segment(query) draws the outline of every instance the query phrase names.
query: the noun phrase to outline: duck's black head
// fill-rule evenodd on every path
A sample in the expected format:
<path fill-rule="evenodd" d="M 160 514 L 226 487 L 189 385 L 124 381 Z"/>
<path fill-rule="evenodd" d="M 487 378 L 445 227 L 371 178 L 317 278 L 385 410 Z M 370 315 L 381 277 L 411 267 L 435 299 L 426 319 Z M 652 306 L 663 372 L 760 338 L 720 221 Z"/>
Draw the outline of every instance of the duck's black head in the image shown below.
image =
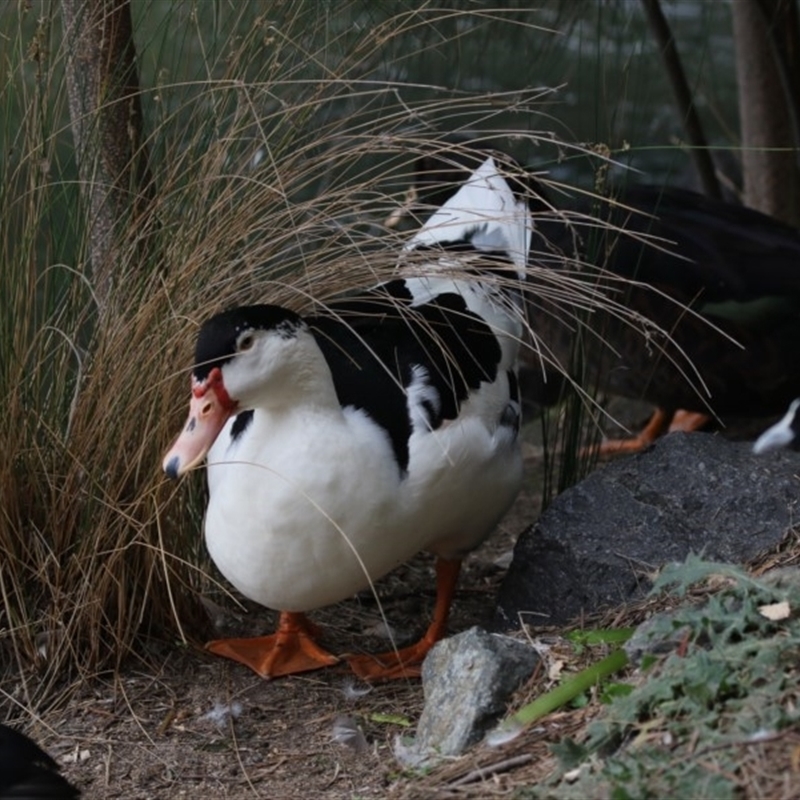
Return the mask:
<path fill-rule="evenodd" d="M 253 409 L 265 393 L 291 393 L 298 364 L 309 351 L 295 346 L 301 329 L 308 329 L 298 314 L 279 306 L 257 305 L 236 308 L 216 315 L 203 324 L 198 335 L 192 379 L 192 394 L 188 419 L 182 431 L 164 458 L 163 467 L 167 475 L 174 479 L 201 463 L 230 418 L 242 411 Z"/>
<path fill-rule="evenodd" d="M 303 325 L 301 317 L 291 310 L 275 305 L 262 304 L 238 307 L 218 314 L 206 321 L 199 331 L 195 351 L 195 364 L 192 375 L 199 381 L 204 381 L 214 367 L 221 367 L 240 353 L 252 347 L 254 333 L 258 331 L 271 331 L 286 339 L 295 337 L 299 328 Z"/>

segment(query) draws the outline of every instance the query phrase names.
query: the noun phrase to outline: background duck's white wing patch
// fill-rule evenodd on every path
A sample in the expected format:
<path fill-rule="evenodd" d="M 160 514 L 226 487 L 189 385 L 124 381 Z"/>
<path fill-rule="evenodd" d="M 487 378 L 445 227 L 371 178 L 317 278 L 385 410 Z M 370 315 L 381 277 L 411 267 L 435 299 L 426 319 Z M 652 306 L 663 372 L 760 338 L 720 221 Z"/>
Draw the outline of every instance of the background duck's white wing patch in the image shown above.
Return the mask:
<path fill-rule="evenodd" d="M 526 198 L 516 196 L 506 180 L 498 170 L 494 158 L 490 156 L 479 166 L 452 197 L 430 217 L 423 227 L 406 243 L 404 250 L 409 251 L 424 247 L 451 245 L 462 242 L 470 245 L 480 252 L 504 253 L 516 268 L 519 278 L 523 280 L 529 252 L 532 221 Z"/>
<path fill-rule="evenodd" d="M 754 453 L 759 454 L 773 450 L 791 446 L 795 447 L 800 445 L 800 399 L 796 399 L 791 404 L 788 411 L 781 420 L 765 431 L 756 441 L 753 446 Z"/>

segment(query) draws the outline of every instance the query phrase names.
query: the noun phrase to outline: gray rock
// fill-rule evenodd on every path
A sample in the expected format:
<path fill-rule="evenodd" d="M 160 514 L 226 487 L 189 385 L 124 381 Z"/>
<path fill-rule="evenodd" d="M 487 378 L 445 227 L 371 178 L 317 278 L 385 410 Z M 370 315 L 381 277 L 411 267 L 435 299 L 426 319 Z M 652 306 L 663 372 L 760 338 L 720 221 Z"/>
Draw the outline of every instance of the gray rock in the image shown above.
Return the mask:
<path fill-rule="evenodd" d="M 495 629 L 506 630 L 518 627 L 521 620 L 530 624 L 562 624 L 583 614 L 638 598 L 650 588 L 649 574 L 668 562 L 684 560 L 691 551 L 707 559 L 743 564 L 781 541 L 796 520 L 795 508 L 800 500 L 800 454 L 788 453 L 754 456 L 749 443 L 731 442 L 715 435 L 675 433 L 665 437 L 645 452 L 612 462 L 557 498 L 534 527 L 523 533 L 516 545 L 514 559 L 499 592 Z"/>
<path fill-rule="evenodd" d="M 486 731 L 493 726 L 505 711 L 508 699 L 532 673 L 539 658 L 534 649 L 524 642 L 496 634 L 490 634 L 477 626 L 440 642 L 426 656 L 422 671 L 425 705 L 418 725 L 416 740 L 412 748 L 417 757 L 417 762 L 434 760 L 438 757 L 457 755 L 470 745 L 480 740 Z"/>

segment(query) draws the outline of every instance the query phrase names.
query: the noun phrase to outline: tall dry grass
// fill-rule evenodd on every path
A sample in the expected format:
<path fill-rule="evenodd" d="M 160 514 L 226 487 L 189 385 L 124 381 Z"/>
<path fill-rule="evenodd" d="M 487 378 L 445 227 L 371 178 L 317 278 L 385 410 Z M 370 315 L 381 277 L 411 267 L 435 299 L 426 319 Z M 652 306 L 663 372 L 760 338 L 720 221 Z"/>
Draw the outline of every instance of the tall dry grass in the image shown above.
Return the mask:
<path fill-rule="evenodd" d="M 520 154 L 554 141 L 540 104 L 548 95 L 541 90 L 468 93 L 435 86 L 404 87 L 397 77 L 405 61 L 441 44 L 442 30 L 461 42 L 491 25 L 533 31 L 531 12 L 416 10 L 397 13 L 365 3 L 338 7 L 294 1 L 273 8 L 278 19 L 257 16 L 251 4 L 214 5 L 204 19 L 199 5 L 149 3 L 138 21 L 137 33 L 147 140 L 157 195 L 145 215 L 114 230 L 119 257 L 108 311 L 99 321 L 87 253 L 88 227 L 74 161 L 63 79 L 66 54 L 56 6 L 3 10 L 12 45 L 3 64 L 0 104 L 5 113 L 0 166 L 0 216 L 2 223 L 0 386 L 4 412 L 0 417 L 0 706 L 35 705 L 57 697 L 76 680 L 116 667 L 127 657 L 147 658 L 144 638 L 151 634 L 185 639 L 201 634 L 204 619 L 196 599 L 210 580 L 200 535 L 203 501 L 202 475 L 175 489 L 160 473 L 160 457 L 183 420 L 193 335 L 203 318 L 231 304 L 265 300 L 304 310 L 341 292 L 369 285 L 391 273 L 399 242 L 380 223 L 408 182 L 413 161 L 420 151 L 436 147 L 436 131 L 479 127 L 487 134 L 515 133 L 510 146 Z M 624 314 L 616 302 L 566 268 L 558 274 L 542 270 L 536 286 L 570 315 L 602 304 Z"/>

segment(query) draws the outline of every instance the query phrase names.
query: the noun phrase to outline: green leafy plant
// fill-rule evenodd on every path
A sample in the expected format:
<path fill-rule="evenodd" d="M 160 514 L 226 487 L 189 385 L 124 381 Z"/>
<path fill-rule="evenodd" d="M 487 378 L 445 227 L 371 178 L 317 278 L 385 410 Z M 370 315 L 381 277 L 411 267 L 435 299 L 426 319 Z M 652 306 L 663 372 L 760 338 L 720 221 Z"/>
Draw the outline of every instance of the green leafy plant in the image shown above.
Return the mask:
<path fill-rule="evenodd" d="M 794 610 L 800 603 L 800 583 L 793 571 L 757 580 L 736 567 L 705 562 L 691 556 L 685 564 L 666 568 L 656 584 L 681 594 L 699 581 L 714 580 L 719 587 L 705 602 L 660 614 L 648 623 L 637 644 L 655 649 L 632 691 L 615 699 L 589 728 L 584 742 L 562 742 L 554 748 L 566 770 L 584 765 L 577 780 L 554 782 L 553 797 L 606 795 L 612 797 L 677 796 L 734 797 L 747 780 L 740 770 L 742 748 L 755 747 L 800 721 L 797 705 L 797 664 L 794 656 L 800 647 L 800 625 Z M 766 610 L 779 602 L 788 604 L 789 613 L 772 620 Z"/>

